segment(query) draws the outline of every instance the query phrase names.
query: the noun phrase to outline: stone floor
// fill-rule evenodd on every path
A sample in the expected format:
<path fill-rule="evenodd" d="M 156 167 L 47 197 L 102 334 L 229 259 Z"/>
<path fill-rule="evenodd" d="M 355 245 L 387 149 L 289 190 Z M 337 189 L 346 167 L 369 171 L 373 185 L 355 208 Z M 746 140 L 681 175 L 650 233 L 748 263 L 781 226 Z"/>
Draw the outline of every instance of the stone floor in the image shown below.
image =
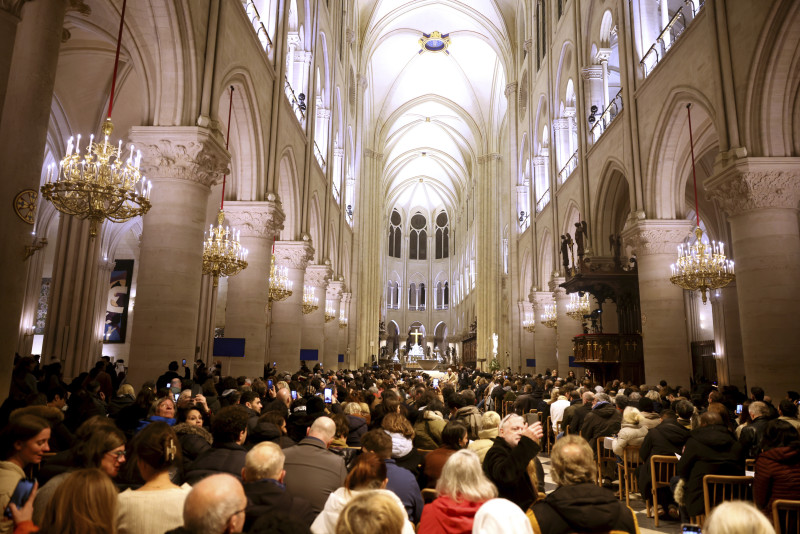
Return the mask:
<path fill-rule="evenodd" d="M 680 522 L 659 520 L 659 524 L 658 528 L 655 527 L 653 519 L 647 517 L 644 500 L 640 498 L 638 494 L 634 494 L 630 501 L 630 506 L 634 511 L 642 534 L 662 533 L 677 534 L 681 534 L 681 526 Z M 539 457 L 545 472 L 545 491 L 548 493 L 556 488 L 550 476 L 550 458 L 543 452 Z"/>

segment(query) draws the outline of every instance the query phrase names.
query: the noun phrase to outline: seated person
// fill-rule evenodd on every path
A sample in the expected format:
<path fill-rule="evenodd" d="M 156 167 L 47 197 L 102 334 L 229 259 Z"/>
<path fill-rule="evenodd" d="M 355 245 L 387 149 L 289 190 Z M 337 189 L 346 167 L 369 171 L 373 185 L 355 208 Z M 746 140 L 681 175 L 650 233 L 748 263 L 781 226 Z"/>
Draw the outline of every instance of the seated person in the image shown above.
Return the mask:
<path fill-rule="evenodd" d="M 527 511 L 534 532 L 538 534 L 566 534 L 576 532 L 606 532 L 611 531 L 638 534 L 639 530 L 633 511 L 611 491 L 595 484 L 596 466 L 591 449 L 587 441 L 580 436 L 568 435 L 556 441 L 551 454 L 551 475 L 558 488 Z"/>

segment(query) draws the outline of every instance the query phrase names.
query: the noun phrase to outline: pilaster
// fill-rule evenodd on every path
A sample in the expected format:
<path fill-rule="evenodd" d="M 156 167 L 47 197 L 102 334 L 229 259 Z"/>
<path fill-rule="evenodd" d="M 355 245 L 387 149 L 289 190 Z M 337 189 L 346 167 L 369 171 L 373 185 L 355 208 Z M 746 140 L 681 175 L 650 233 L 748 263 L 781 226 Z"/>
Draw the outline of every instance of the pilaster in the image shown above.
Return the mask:
<path fill-rule="evenodd" d="M 324 310 L 330 302 L 330 306 L 335 312 L 334 318 L 324 324 L 324 344 L 323 365 L 325 369 L 337 369 L 341 367 L 338 361 L 338 355 L 340 350 L 338 321 L 339 319 L 339 311 L 342 300 L 342 294 L 344 290 L 344 283 L 341 276 L 338 280 L 329 281 L 326 291 L 325 298 L 325 305 Z"/>
<path fill-rule="evenodd" d="M 554 304 L 552 292 L 544 291 L 532 291 L 531 294 L 534 319 L 536 322 L 536 330 L 534 334 L 534 354 L 536 361 L 535 373 L 544 373 L 546 369 L 558 369 L 558 362 L 556 340 L 556 329 L 552 328 L 548 328 L 541 324 L 542 316 L 545 310 L 545 305 Z"/>

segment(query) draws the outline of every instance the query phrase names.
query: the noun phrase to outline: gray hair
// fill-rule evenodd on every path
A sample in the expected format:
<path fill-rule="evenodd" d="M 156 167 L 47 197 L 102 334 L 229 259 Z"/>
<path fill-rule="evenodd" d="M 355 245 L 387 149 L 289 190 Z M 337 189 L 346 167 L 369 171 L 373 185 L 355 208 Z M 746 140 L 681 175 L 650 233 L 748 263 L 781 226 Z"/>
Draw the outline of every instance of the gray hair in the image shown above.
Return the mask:
<path fill-rule="evenodd" d="M 750 414 L 753 418 L 764 416 L 766 416 L 769 414 L 769 410 L 765 402 L 759 401 L 755 401 L 750 404 L 748 409 Z"/>
<path fill-rule="evenodd" d="M 707 519 L 703 530 L 709 534 L 737 534 L 745 532 L 755 534 L 774 534 L 775 530 L 767 518 L 751 503 L 740 501 L 728 501 L 716 506 Z"/>
<path fill-rule="evenodd" d="M 482 429 L 486 430 L 498 427 L 501 421 L 500 417 L 498 413 L 494 411 L 486 411 L 482 416 L 481 421 L 482 425 Z"/>
<path fill-rule="evenodd" d="M 451 455 L 444 465 L 436 485 L 436 489 L 439 495 L 446 495 L 457 502 L 463 500 L 474 502 L 482 502 L 497 497 L 498 493 L 494 484 L 487 478 L 482 469 L 480 459 L 476 453 L 467 449 L 462 449 Z"/>
<path fill-rule="evenodd" d="M 239 481 L 230 474 L 218 474 L 207 477 L 196 484 L 189 493 L 185 501 L 183 510 L 184 526 L 186 530 L 195 534 L 218 534 L 224 531 L 229 521 L 235 514 L 246 506 L 247 501 Z M 235 491 L 234 483 L 240 491 Z"/>
<path fill-rule="evenodd" d="M 590 391 L 585 391 L 582 395 L 582 400 L 584 404 L 594 402 L 595 396 L 595 394 Z"/>
<path fill-rule="evenodd" d="M 661 402 L 661 398 L 657 390 L 649 390 L 646 394 L 645 396 L 651 400 L 659 403 Z"/>
<path fill-rule="evenodd" d="M 266 479 L 277 479 L 283 469 L 285 460 L 285 456 L 281 449 L 277 444 L 268 441 L 259 443 L 252 448 L 246 455 L 245 462 L 245 477 L 248 482 Z"/>
<path fill-rule="evenodd" d="M 591 448 L 585 439 L 576 435 L 566 435 L 556 441 L 551 454 L 551 475 L 554 482 L 560 486 L 571 486 L 595 481 L 597 469 Z"/>
<path fill-rule="evenodd" d="M 610 402 L 610 398 L 607 394 L 603 393 L 597 393 L 595 396 L 595 402 Z"/>

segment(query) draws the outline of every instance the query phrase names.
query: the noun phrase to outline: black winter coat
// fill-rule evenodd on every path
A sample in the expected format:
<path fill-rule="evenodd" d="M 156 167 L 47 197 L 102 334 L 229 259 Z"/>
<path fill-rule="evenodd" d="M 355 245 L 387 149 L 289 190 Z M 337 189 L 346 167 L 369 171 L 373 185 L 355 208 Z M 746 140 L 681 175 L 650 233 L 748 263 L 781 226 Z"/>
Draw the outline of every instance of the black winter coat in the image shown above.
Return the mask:
<path fill-rule="evenodd" d="M 575 532 L 624 532 L 632 534 L 639 534 L 632 510 L 622 501 L 618 500 L 611 491 L 591 483 L 585 483 L 573 486 L 560 486 L 543 500 L 537 503 L 527 512 L 535 533 L 550 534 L 567 534 Z"/>
<path fill-rule="evenodd" d="M 684 493 L 684 502 L 689 516 L 696 516 L 704 513 L 703 478 L 706 474 L 744 476 L 745 459 L 741 445 L 724 425 L 711 425 L 695 429 L 686 443 L 683 453 L 677 467 L 677 473 L 686 483 Z"/>
<path fill-rule="evenodd" d="M 534 501 L 538 492 L 544 492 L 544 471 L 537 457 L 540 447 L 537 443 L 526 436 L 522 436 L 517 446 L 513 448 L 501 437 L 495 438 L 492 447 L 487 451 L 483 464 L 483 469 L 488 478 L 494 483 L 498 490 L 500 498 L 504 498 L 510 500 L 526 511 Z M 532 459 L 536 459 L 537 476 L 539 487 L 534 489 L 527 474 L 527 466 Z"/>
<path fill-rule="evenodd" d="M 649 458 L 656 455 L 672 455 L 681 453 L 686 442 L 690 436 L 690 431 L 681 425 L 674 419 L 669 418 L 664 420 L 657 426 L 649 430 L 640 448 L 639 454 L 642 462 L 639 472 L 639 486 L 642 491 L 642 495 L 650 495 L 652 482 Z"/>
<path fill-rule="evenodd" d="M 286 491 L 282 484 L 270 479 L 265 479 L 255 482 L 248 482 L 243 485 L 245 493 L 248 499 L 248 505 L 246 509 L 245 531 L 249 531 L 256 520 L 265 515 L 282 515 L 291 517 L 303 523 L 306 528 L 310 528 L 315 516 L 309 502 L 304 499 L 293 496 Z"/>
<path fill-rule="evenodd" d="M 366 420 L 362 417 L 350 414 L 346 416 L 348 422 L 349 430 L 347 441 L 347 445 L 353 447 L 361 447 L 361 437 L 367 432 L 368 428 Z"/>
<path fill-rule="evenodd" d="M 619 432 L 622 418 L 621 414 L 612 403 L 603 403 L 594 407 L 591 412 L 587 414 L 581 428 L 581 434 L 589 443 L 593 451 L 596 451 L 596 441 L 598 437 L 611 436 Z"/>
<path fill-rule="evenodd" d="M 222 444 L 215 444 L 209 449 L 201 453 L 194 462 L 188 465 L 185 477 L 185 482 L 193 485 L 207 476 L 220 473 L 227 473 L 232 475 L 241 481 L 241 471 L 245 464 L 246 449 L 242 446 L 235 443 L 224 443 Z"/>
<path fill-rule="evenodd" d="M 756 458 L 760 452 L 761 444 L 764 434 L 765 427 L 770 422 L 767 416 L 762 416 L 755 419 L 749 424 L 742 429 L 739 439 L 747 458 Z"/>

